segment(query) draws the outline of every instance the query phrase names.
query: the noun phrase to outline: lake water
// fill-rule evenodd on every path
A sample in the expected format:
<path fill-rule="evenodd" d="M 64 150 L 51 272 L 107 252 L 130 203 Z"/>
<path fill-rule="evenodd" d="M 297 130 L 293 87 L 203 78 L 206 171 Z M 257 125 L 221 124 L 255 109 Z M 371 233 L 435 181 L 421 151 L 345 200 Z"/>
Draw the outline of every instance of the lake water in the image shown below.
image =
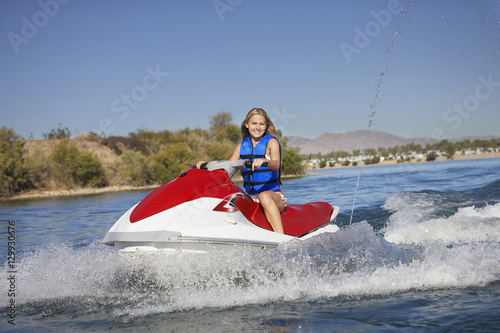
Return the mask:
<path fill-rule="evenodd" d="M 498 332 L 500 325 L 500 159 L 457 161 L 365 167 L 362 171 L 351 225 L 351 213 L 359 168 L 334 169 L 315 171 L 316 175 L 284 181 L 282 186 L 291 204 L 322 200 L 342 207 L 337 222 L 342 229 L 337 233 L 321 235 L 301 243 L 290 244 L 269 252 L 250 252 L 244 249 L 211 252 L 199 255 L 181 254 L 166 257 L 156 254 L 131 258 L 119 255 L 114 248 L 102 244 L 102 237 L 122 213 L 145 196 L 148 192 L 131 192 L 33 201 L 1 202 L 0 251 L 2 257 L 0 296 L 2 311 L 0 330 L 21 332 L 82 331 L 164 332 Z M 15 244 L 15 261 L 9 268 L 9 237 Z"/>

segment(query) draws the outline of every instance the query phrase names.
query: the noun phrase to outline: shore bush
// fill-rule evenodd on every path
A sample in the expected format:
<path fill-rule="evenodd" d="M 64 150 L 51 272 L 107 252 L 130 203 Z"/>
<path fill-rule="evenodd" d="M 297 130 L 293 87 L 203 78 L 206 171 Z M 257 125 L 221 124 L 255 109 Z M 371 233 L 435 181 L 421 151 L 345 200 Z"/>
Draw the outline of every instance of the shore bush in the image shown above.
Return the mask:
<path fill-rule="evenodd" d="M 238 143 L 241 138 L 240 127 L 232 123 L 232 113 L 221 111 L 210 118 L 210 131 L 216 141 L 223 141 L 228 140 L 233 143 Z"/>
<path fill-rule="evenodd" d="M 199 128 L 191 129 L 187 128 L 176 131 L 165 130 L 157 132 L 140 129 L 126 137 L 115 136 L 104 138 L 94 133 L 79 137 L 79 142 L 92 141 L 109 148 L 115 153 L 114 157 L 109 157 L 109 150 L 105 149 L 97 156 L 92 153 L 86 145 L 81 146 L 70 138 L 70 130 L 60 124 L 49 133 L 44 133 L 44 138 L 53 140 L 49 145 L 45 144 L 39 150 L 36 145 L 27 154 L 23 147 L 24 141 L 14 130 L 3 127 L 0 131 L 0 196 L 7 197 L 26 190 L 35 189 L 70 189 L 76 187 L 99 187 L 109 185 L 129 185 L 138 186 L 164 183 L 174 178 L 200 160 L 224 160 L 229 158 L 240 140 L 240 127 L 232 123 L 232 117 L 230 113 L 222 111 L 211 118 L 209 131 Z M 303 158 L 297 148 L 288 148 L 285 139 L 278 130 L 278 137 L 282 146 L 282 174 L 304 174 Z"/>
<path fill-rule="evenodd" d="M 296 175 L 304 173 L 304 167 L 302 164 L 303 157 L 299 153 L 299 148 L 290 148 L 285 146 L 282 152 L 282 174 L 292 174 Z"/>
<path fill-rule="evenodd" d="M 139 186 L 148 185 L 154 182 L 151 171 L 150 162 L 150 158 L 138 151 L 134 150 L 124 150 L 120 156 L 120 160 L 114 167 L 117 174 L 117 178 L 116 182 L 121 185 L 130 185 Z"/>
<path fill-rule="evenodd" d="M 51 140 L 60 139 L 70 139 L 71 137 L 71 132 L 68 128 L 68 127 L 63 128 L 61 122 L 57 127 L 53 128 L 49 133 L 43 133 L 44 140 L 45 139 Z"/>
<path fill-rule="evenodd" d="M 176 177 L 183 171 L 193 166 L 196 162 L 196 153 L 195 155 L 184 142 L 166 145 L 157 154 L 152 157 L 151 169 L 154 181 L 164 183 Z"/>
<path fill-rule="evenodd" d="M 23 145 L 20 137 L 13 128 L 2 127 L 0 130 L 0 170 L 1 174 L 0 181 L 0 196 L 11 196 L 16 193 L 29 188 L 30 187 L 28 170 L 25 165 L 23 154 Z"/>
<path fill-rule="evenodd" d="M 54 175 L 57 181 L 60 185 L 79 186 L 84 187 L 88 186 L 93 187 L 101 187 L 107 185 L 104 172 L 104 169 L 99 159 L 90 153 L 85 151 L 81 151 L 68 140 L 63 140 L 55 146 L 51 154 L 51 159 L 54 164 Z"/>
<path fill-rule="evenodd" d="M 228 141 L 224 141 L 223 143 L 219 143 L 215 142 L 208 145 L 205 152 L 206 152 L 206 159 L 207 161 L 218 160 L 225 160 L 229 159 L 233 152 L 234 148 L 234 144 Z"/>
<path fill-rule="evenodd" d="M 28 170 L 29 176 L 29 181 L 32 188 L 51 188 L 51 164 L 50 160 L 45 153 L 38 149 L 35 149 L 30 156 L 25 156 L 25 164 Z"/>

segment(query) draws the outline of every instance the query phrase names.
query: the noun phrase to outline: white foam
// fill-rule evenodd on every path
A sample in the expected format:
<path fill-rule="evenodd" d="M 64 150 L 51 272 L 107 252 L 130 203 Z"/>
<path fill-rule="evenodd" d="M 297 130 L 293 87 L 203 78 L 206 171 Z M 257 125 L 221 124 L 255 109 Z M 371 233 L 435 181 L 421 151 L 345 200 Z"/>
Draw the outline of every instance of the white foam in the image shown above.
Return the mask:
<path fill-rule="evenodd" d="M 442 241 L 448 244 L 453 244 L 480 241 L 489 241 L 500 242 L 500 203 L 479 208 L 472 206 L 463 207 L 450 216 L 444 217 L 432 217 L 434 212 L 439 209 L 445 209 L 433 201 L 425 200 L 425 198 L 413 196 L 414 201 L 408 202 L 408 197 L 394 196 L 383 206 L 388 209 L 398 210 L 390 217 L 386 227 L 383 231 L 385 235 L 385 240 L 396 243 L 420 243 L 426 241 Z"/>
<path fill-rule="evenodd" d="M 497 242 L 474 242 L 450 247 L 442 242 L 422 242 L 418 245 L 399 245 L 389 242 L 374 231 L 367 222 L 354 224 L 335 233 L 321 235 L 302 242 L 289 244 L 274 251 L 252 252 L 247 250 L 217 251 L 200 254 L 177 254 L 166 256 L 154 253 L 143 253 L 132 257 L 121 255 L 99 243 L 77 249 L 65 245 L 49 246 L 23 257 L 18 266 L 19 303 L 35 303 L 45 307 L 54 307 L 69 299 L 83 302 L 79 311 L 97 312 L 101 303 L 111 308 L 110 314 L 122 320 L 158 313 L 205 307 L 227 307 L 274 302 L 301 300 L 314 300 L 335 297 L 353 297 L 381 295 L 412 290 L 424 290 L 436 288 L 458 288 L 487 284 L 500 278 L 500 247 Z M 464 209 L 458 215 L 496 219 L 499 207 L 495 205 L 481 209 Z M 0 281 L 0 288 L 6 290 L 6 281 Z"/>

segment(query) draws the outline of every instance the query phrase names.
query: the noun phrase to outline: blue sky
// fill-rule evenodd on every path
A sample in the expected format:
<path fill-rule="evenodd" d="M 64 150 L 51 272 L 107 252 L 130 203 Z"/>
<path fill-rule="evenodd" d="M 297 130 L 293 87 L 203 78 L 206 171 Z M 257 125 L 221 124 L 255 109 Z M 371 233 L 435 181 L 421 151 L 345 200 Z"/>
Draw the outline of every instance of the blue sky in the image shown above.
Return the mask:
<path fill-rule="evenodd" d="M 314 138 L 325 132 L 343 133 L 368 127 L 370 113 L 375 110 L 373 129 L 404 137 L 457 138 L 465 136 L 500 135 L 500 10 L 495 0 L 408 1 L 388 0 L 384 1 L 226 0 L 119 1 L 73 0 L 46 0 L 32 1 L 2 0 L 0 4 L 2 78 L 0 82 L 0 126 L 12 127 L 24 137 L 39 139 L 60 123 L 75 135 L 89 131 L 107 135 L 126 135 L 140 128 L 156 131 L 198 127 L 208 129 L 210 117 L 220 111 L 232 112 L 234 123 L 239 124 L 252 107 L 264 107 L 284 135 Z M 382 78 L 382 83 L 377 95 L 377 81 Z"/>

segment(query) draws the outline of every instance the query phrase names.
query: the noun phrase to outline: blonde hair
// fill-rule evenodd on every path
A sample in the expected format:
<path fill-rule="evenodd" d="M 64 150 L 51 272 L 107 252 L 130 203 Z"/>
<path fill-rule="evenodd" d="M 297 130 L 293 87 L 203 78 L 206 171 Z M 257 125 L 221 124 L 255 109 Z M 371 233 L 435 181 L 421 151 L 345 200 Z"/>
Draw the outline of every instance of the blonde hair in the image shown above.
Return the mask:
<path fill-rule="evenodd" d="M 241 125 L 241 130 L 242 140 L 250 136 L 249 130 L 246 126 L 252 116 L 256 115 L 260 115 L 264 117 L 266 121 L 266 134 L 269 134 L 274 136 L 278 135 L 275 127 L 273 123 L 267 114 L 266 111 L 260 108 L 254 108 L 249 111 Z"/>

